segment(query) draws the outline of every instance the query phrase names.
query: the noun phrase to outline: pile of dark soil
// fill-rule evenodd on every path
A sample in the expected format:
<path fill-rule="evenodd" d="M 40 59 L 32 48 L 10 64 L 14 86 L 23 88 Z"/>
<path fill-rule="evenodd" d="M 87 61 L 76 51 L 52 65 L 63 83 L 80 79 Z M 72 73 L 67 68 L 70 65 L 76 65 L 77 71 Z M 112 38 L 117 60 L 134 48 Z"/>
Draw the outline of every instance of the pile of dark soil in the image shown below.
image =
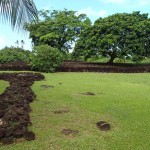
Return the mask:
<path fill-rule="evenodd" d="M 100 122 L 96 122 L 98 123 L 96 124 L 99 129 L 103 131 L 107 131 L 111 129 L 109 128 L 111 128 L 109 123 L 107 123 L 104 121 L 98 121 Z"/>
<path fill-rule="evenodd" d="M 150 64 L 136 64 L 118 63 L 111 64 L 105 63 L 95 63 L 79 61 L 65 61 L 55 70 L 58 72 L 100 72 L 117 73 L 137 73 L 150 72 Z M 23 62 L 17 62 L 19 61 L 8 64 L 0 64 L 0 70 L 19 70 L 27 70 L 27 71 L 31 70 L 31 65 L 28 64 Z"/>
<path fill-rule="evenodd" d="M 57 70 L 57 71 L 64 72 L 100 72 L 117 73 L 137 73 L 150 72 L 150 64 L 135 64 L 119 63 L 112 64 L 104 63 L 92 63 L 88 62 L 72 61 L 65 61 L 67 62 L 63 62 Z"/>
<path fill-rule="evenodd" d="M 13 142 L 15 138 L 22 138 L 22 137 L 26 140 L 33 140 L 35 139 L 35 135 L 33 132 L 29 131 L 27 127 L 32 124 L 31 123 L 29 114 L 31 110 L 29 103 L 33 101 L 34 100 L 36 95 L 33 92 L 30 86 L 34 83 L 34 81 L 40 80 L 44 79 L 44 76 L 40 74 L 34 73 L 1 73 L 0 76 L 0 80 L 5 80 L 10 82 L 10 86 L 6 88 L 6 89 L 3 94 L 0 95 L 0 142 L 4 144 L 9 144 Z"/>
<path fill-rule="evenodd" d="M 20 61 L 15 61 L 15 62 L 4 64 L 0 64 L 0 70 L 11 70 L 18 71 L 23 70 L 27 70 L 27 71 L 31 70 L 31 66 L 28 64 L 24 62 Z"/>

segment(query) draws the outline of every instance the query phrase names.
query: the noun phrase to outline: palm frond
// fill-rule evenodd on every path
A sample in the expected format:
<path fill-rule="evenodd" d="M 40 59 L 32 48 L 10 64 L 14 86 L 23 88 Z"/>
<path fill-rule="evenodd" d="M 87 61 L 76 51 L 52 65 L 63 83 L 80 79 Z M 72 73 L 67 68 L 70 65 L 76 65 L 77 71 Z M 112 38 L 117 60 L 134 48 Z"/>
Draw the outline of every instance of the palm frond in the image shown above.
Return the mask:
<path fill-rule="evenodd" d="M 13 28 L 13 29 L 23 27 L 25 23 L 31 22 L 32 21 L 36 19 L 37 19 L 37 10 L 33 1 L 34 0 L 0 0 L 0 21 L 7 22 L 9 22 Z"/>

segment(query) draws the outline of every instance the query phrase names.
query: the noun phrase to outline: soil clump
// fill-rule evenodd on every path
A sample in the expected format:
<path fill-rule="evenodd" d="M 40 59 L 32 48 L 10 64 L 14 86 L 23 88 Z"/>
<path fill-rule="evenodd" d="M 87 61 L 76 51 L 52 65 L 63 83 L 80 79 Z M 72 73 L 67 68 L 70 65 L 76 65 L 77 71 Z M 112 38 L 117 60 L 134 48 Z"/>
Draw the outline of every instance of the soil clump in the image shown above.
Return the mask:
<path fill-rule="evenodd" d="M 110 130 L 110 124 L 105 122 L 106 121 L 98 121 L 100 122 L 96 122 L 98 123 L 96 124 L 98 128 L 102 131 L 106 131 Z"/>
<path fill-rule="evenodd" d="M 25 137 L 23 138 L 27 140 L 31 140 L 35 139 L 35 137 L 34 133 L 28 131 L 28 126 L 32 124 L 30 120 L 30 118 L 29 114 L 31 111 L 29 104 L 34 100 L 36 96 L 33 92 L 31 88 L 31 85 L 35 82 L 33 81 L 43 80 L 44 76 L 38 73 L 25 73 L 21 72 L 23 73 L 1 73 L 0 76 L 0 80 L 10 81 L 9 82 L 10 84 L 2 94 L 0 94 L 0 142 L 4 144 L 9 144 L 13 143 L 14 139 Z"/>

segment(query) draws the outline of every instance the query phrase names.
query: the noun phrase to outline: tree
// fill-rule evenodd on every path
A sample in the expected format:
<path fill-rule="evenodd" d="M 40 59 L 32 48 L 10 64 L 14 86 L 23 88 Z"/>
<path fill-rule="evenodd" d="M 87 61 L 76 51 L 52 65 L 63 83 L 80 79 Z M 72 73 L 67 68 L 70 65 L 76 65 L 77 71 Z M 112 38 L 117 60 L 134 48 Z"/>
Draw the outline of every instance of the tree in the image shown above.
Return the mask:
<path fill-rule="evenodd" d="M 13 29 L 23 27 L 26 22 L 30 22 L 36 19 L 37 19 L 37 10 L 33 1 L 34 0 L 0 0 L 0 19 L 6 22 L 7 21 L 12 25 Z"/>
<path fill-rule="evenodd" d="M 20 41 L 16 40 L 15 44 L 18 49 L 19 46 L 19 42 Z"/>
<path fill-rule="evenodd" d="M 75 51 L 78 47 L 78 45 L 82 45 L 84 42 L 85 47 L 82 48 L 84 51 L 89 50 L 89 54 L 93 52 L 101 54 L 103 56 L 111 57 L 110 58 L 109 63 L 113 63 L 114 59 L 117 58 L 121 58 L 125 56 L 129 56 L 129 55 L 134 58 L 141 59 L 145 57 L 150 55 L 150 19 L 148 18 L 148 14 L 140 14 L 140 12 L 135 12 L 131 13 L 120 13 L 109 16 L 105 18 L 101 18 L 97 19 L 87 35 L 86 39 L 80 38 L 78 42 L 79 43 L 75 49 Z M 83 37 L 85 36 L 83 32 Z"/>
<path fill-rule="evenodd" d="M 24 48 L 24 44 L 25 44 L 24 40 L 21 40 L 21 48 L 23 49 Z"/>
<path fill-rule="evenodd" d="M 82 33 L 81 33 L 79 38 L 76 43 L 74 50 L 72 53 L 73 60 L 74 59 L 80 59 L 80 57 L 84 57 L 82 58 L 86 61 L 89 58 L 93 56 L 97 56 L 98 54 L 99 49 L 95 46 L 97 41 L 95 38 L 95 40 L 91 39 L 95 36 L 91 31 L 92 31 L 92 26 L 89 26 L 89 27 L 82 31 Z"/>
<path fill-rule="evenodd" d="M 91 22 L 88 17 L 84 14 L 76 15 L 78 14 L 74 11 L 70 11 L 65 9 L 66 10 L 61 11 L 55 10 L 51 11 L 45 10 L 47 11 L 40 11 L 39 14 L 40 18 L 41 16 L 41 20 L 37 21 L 39 22 L 35 24 L 28 24 L 27 29 L 28 29 L 30 33 L 30 37 L 35 46 L 38 46 L 42 44 L 47 44 L 52 47 L 57 48 L 61 51 L 63 52 L 67 52 L 71 49 L 73 44 L 78 38 L 82 30 L 91 25 Z"/>

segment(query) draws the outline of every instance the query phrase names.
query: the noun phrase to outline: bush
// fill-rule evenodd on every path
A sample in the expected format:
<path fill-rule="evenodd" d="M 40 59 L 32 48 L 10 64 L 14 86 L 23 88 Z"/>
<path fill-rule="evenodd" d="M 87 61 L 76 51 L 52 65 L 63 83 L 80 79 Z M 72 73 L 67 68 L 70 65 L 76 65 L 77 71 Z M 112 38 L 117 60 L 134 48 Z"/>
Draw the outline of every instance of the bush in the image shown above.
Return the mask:
<path fill-rule="evenodd" d="M 16 61 L 20 61 L 29 63 L 30 59 L 30 56 L 31 52 L 27 50 L 25 50 L 21 48 L 10 47 L 6 47 L 0 50 L 0 64 L 10 63 Z"/>
<path fill-rule="evenodd" d="M 145 57 L 141 56 L 133 56 L 132 59 L 132 61 L 136 63 L 140 63 L 143 59 L 144 60 Z"/>
<path fill-rule="evenodd" d="M 31 56 L 31 60 L 32 70 L 34 70 L 46 72 L 54 72 L 56 68 L 60 65 L 63 59 L 61 58 L 63 58 L 61 52 L 56 48 L 51 47 L 47 45 L 43 45 L 39 46 L 35 46 L 34 48 Z"/>

